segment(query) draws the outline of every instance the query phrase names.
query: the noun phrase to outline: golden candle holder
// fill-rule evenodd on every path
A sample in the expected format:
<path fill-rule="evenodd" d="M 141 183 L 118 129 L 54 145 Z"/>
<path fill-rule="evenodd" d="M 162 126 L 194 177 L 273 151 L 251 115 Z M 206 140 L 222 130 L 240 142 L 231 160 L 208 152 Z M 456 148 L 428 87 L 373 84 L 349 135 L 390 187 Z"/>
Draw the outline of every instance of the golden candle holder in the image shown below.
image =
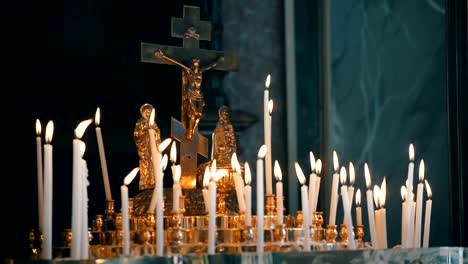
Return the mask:
<path fill-rule="evenodd" d="M 326 236 L 327 242 L 331 244 L 335 244 L 336 242 L 337 232 L 336 228 L 338 227 L 335 225 L 328 225 L 327 228 L 326 232 Z"/>
<path fill-rule="evenodd" d="M 364 231 L 364 226 L 362 225 L 358 225 L 354 228 L 356 228 L 356 236 L 358 243 L 359 247 L 362 248 L 364 247 L 364 243 L 363 239 L 365 234 Z"/>
<path fill-rule="evenodd" d="M 275 215 L 276 213 L 276 198 L 274 194 L 270 194 L 272 195 L 265 195 L 265 207 L 266 215 Z"/>
<path fill-rule="evenodd" d="M 346 224 L 341 224 L 341 228 L 339 234 L 342 242 L 347 243 L 348 239 L 347 228 Z"/>
<path fill-rule="evenodd" d="M 313 216 L 312 225 L 313 223 L 312 230 L 312 241 L 316 242 L 320 242 L 323 241 L 324 237 L 324 230 L 322 226 L 323 224 L 323 212 L 315 212 L 314 211 Z"/>

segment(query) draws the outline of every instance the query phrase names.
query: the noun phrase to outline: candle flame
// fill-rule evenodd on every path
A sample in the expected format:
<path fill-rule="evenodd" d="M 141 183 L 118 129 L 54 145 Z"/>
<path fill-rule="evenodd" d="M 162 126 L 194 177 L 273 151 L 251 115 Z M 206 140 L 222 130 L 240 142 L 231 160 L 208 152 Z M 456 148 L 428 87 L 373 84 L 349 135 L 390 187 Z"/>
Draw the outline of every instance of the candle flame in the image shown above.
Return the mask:
<path fill-rule="evenodd" d="M 150 115 L 149 122 L 150 127 L 154 125 L 155 123 L 155 109 L 153 108 Z"/>
<path fill-rule="evenodd" d="M 309 154 L 311 169 L 311 170 L 313 173 L 316 169 L 316 161 L 314 155 L 312 151 L 310 151 Z"/>
<path fill-rule="evenodd" d="M 79 139 L 81 139 L 81 138 L 83 135 L 88 126 L 92 123 L 92 119 L 88 119 L 79 123 L 79 124 L 75 130 L 75 137 Z"/>
<path fill-rule="evenodd" d="M 161 166 L 161 170 L 164 171 L 166 169 L 168 161 L 168 157 L 167 154 L 164 154 L 163 158 L 162 158 L 160 166 Z"/>
<path fill-rule="evenodd" d="M 175 170 L 175 172 L 173 176 L 173 181 L 176 183 L 178 183 L 181 177 L 181 165 L 176 165 Z"/>
<path fill-rule="evenodd" d="M 101 125 L 100 124 L 100 108 L 98 107 L 95 114 L 95 119 L 94 119 L 96 127 L 97 126 Z"/>
<path fill-rule="evenodd" d="M 203 187 L 207 188 L 206 187 L 208 186 L 210 178 L 210 168 L 211 167 L 207 166 L 206 165 L 205 170 L 203 178 Z"/>
<path fill-rule="evenodd" d="M 410 161 L 414 161 L 415 152 L 413 144 L 410 144 L 409 149 L 409 157 Z"/>
<path fill-rule="evenodd" d="M 317 159 L 316 166 L 316 170 L 317 174 L 320 174 L 321 172 L 322 167 L 322 163 L 321 159 Z"/>
<path fill-rule="evenodd" d="M 354 166 L 352 162 L 349 162 L 349 171 L 350 185 L 353 185 L 355 181 L 355 170 Z"/>
<path fill-rule="evenodd" d="M 384 175 L 384 178 L 380 188 L 380 206 L 383 207 L 385 206 L 386 200 L 386 178 Z"/>
<path fill-rule="evenodd" d="M 377 208 L 380 208 L 380 189 L 378 185 L 374 185 L 373 196 L 375 204 Z"/>
<path fill-rule="evenodd" d="M 343 165 L 340 170 L 340 182 L 343 186 L 344 185 L 346 184 L 347 176 L 347 172 L 345 167 Z"/>
<path fill-rule="evenodd" d="M 268 109 L 270 116 L 271 114 L 272 113 L 274 104 L 272 99 L 270 99 L 268 103 Z"/>
<path fill-rule="evenodd" d="M 355 202 L 356 200 L 356 206 L 360 206 L 361 204 L 361 192 L 359 188 L 356 193 Z"/>
<path fill-rule="evenodd" d="M 52 120 L 50 120 L 47 124 L 46 128 L 46 132 L 45 139 L 47 144 L 50 144 L 52 140 L 54 128 L 54 124 Z"/>
<path fill-rule="evenodd" d="M 159 152 L 161 152 L 161 153 L 169 146 L 172 141 L 172 139 L 170 138 L 166 138 L 168 139 L 163 140 L 160 144 L 158 148 Z"/>
<path fill-rule="evenodd" d="M 306 178 L 300 166 L 296 161 L 295 163 L 295 169 L 297 176 L 298 179 L 301 184 L 304 184 L 306 180 Z"/>
<path fill-rule="evenodd" d="M 405 186 L 403 184 L 401 187 L 400 193 L 401 191 L 401 196 L 403 201 L 405 201 L 407 196 L 407 190 Z"/>
<path fill-rule="evenodd" d="M 37 136 L 40 136 L 41 134 L 41 123 L 39 119 L 36 119 L 36 132 Z"/>
<path fill-rule="evenodd" d="M 240 165 L 238 160 L 237 157 L 236 153 L 233 153 L 232 157 L 231 158 L 231 165 L 232 169 L 233 169 L 238 173 L 242 172 L 241 171 Z"/>
<path fill-rule="evenodd" d="M 422 160 L 420 161 L 419 172 L 419 178 L 420 182 L 423 182 L 424 181 L 425 169 L 425 165 L 424 160 Z"/>
<path fill-rule="evenodd" d="M 245 183 L 249 185 L 251 184 L 251 180 L 252 180 L 250 167 L 248 162 L 245 162 L 244 165 L 244 171 L 245 171 L 244 173 Z"/>
<path fill-rule="evenodd" d="M 338 171 L 339 167 L 339 162 L 337 154 L 335 150 L 333 152 L 333 163 L 335 172 Z"/>
<path fill-rule="evenodd" d="M 369 168 L 367 162 L 364 165 L 365 177 L 366 185 L 368 189 L 371 187 L 371 178 Z"/>
<path fill-rule="evenodd" d="M 124 185 L 127 185 L 128 186 L 133 180 L 136 176 L 139 170 L 139 167 L 135 167 L 124 179 Z"/>
<path fill-rule="evenodd" d="M 275 160 L 274 165 L 274 174 L 277 181 L 281 181 L 282 179 L 282 173 L 278 160 Z"/>
<path fill-rule="evenodd" d="M 269 73 L 268 75 L 265 82 L 265 88 L 268 89 L 270 85 L 271 80 L 271 76 Z"/>
<path fill-rule="evenodd" d="M 80 152 L 82 157 L 83 157 L 86 149 L 86 145 L 82 140 L 80 143 Z"/>
<path fill-rule="evenodd" d="M 174 141 L 171 146 L 170 153 L 170 159 L 173 164 L 175 164 L 177 160 L 177 155 L 176 142 Z"/>
<path fill-rule="evenodd" d="M 258 157 L 259 159 L 263 159 L 265 156 L 267 151 L 267 147 L 265 144 L 261 146 L 258 153 Z"/>
<path fill-rule="evenodd" d="M 432 191 L 430 186 L 427 180 L 425 180 L 425 184 L 428 198 L 431 199 L 432 197 Z"/>

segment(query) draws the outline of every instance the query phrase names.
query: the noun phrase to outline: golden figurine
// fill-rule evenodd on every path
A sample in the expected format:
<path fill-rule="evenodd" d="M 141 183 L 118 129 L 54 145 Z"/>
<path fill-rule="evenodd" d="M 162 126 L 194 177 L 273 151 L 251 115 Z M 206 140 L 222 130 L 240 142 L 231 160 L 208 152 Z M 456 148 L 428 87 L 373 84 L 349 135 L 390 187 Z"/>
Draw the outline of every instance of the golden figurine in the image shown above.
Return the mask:
<path fill-rule="evenodd" d="M 139 163 L 140 171 L 140 175 L 139 190 L 151 189 L 155 187 L 155 177 L 151 160 L 151 151 L 149 135 L 149 129 L 151 128 L 156 131 L 156 143 L 158 147 L 161 141 L 160 136 L 160 131 L 158 127 L 155 122 L 150 126 L 150 116 L 153 109 L 154 109 L 152 105 L 148 103 L 144 103 L 140 108 L 141 118 L 137 122 L 135 126 L 134 135 L 134 140 L 137 147 L 138 155 L 140 159 Z"/>
<path fill-rule="evenodd" d="M 212 159 L 216 159 L 218 164 L 230 164 L 231 158 L 233 154 L 237 152 L 237 146 L 235 133 L 234 128 L 230 120 L 230 115 L 228 106 L 221 106 L 218 111 L 219 120 L 216 126 L 213 134 L 212 151 Z"/>
<path fill-rule="evenodd" d="M 224 61 L 224 57 L 221 57 L 216 61 L 204 67 L 200 67 L 200 59 L 196 58 L 193 58 L 190 65 L 188 66 L 166 55 L 160 50 L 159 50 L 153 54 L 161 60 L 181 66 L 183 70 L 182 111 L 182 122 L 186 131 L 185 138 L 191 140 L 202 115 L 205 104 L 201 90 L 202 77 L 202 73 L 214 67 L 220 62 Z"/>

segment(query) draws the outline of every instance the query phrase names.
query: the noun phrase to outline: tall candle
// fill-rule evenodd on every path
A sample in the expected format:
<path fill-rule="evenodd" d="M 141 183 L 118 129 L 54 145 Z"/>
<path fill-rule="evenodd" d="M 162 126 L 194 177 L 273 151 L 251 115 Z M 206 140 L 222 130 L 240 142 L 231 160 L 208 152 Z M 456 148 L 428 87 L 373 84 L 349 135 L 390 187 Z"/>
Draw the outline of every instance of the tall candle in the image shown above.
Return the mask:
<path fill-rule="evenodd" d="M 37 133 L 36 142 L 37 165 L 37 176 L 38 198 L 38 224 L 40 232 L 43 232 L 43 177 L 43 164 L 42 155 L 41 124 L 38 118 L 36 121 L 36 135 Z"/>
<path fill-rule="evenodd" d="M 406 240 L 404 246 L 406 248 L 410 248 L 412 244 L 413 240 L 413 238 L 409 233 L 412 228 L 410 228 L 411 220 L 410 218 L 411 214 L 411 210 L 412 206 L 410 205 L 412 201 L 411 194 L 413 189 L 412 186 L 413 182 L 414 166 L 414 148 L 413 144 L 410 144 L 409 149 L 409 160 L 407 180 L 407 188 L 408 194 L 406 198 L 407 205 L 406 220 L 405 222 L 407 234 L 406 235 Z"/>
<path fill-rule="evenodd" d="M 246 207 L 245 221 L 245 225 L 248 227 L 252 226 L 251 218 L 252 210 L 251 189 L 251 174 L 250 167 L 247 161 L 244 164 L 244 170 L 245 186 L 244 190 Z"/>
<path fill-rule="evenodd" d="M 382 224 L 383 224 L 382 220 L 382 216 L 380 208 L 380 187 L 376 185 L 375 184 L 373 191 L 373 196 L 376 208 L 374 212 L 375 216 L 375 222 L 377 238 L 376 244 L 375 248 L 379 249 L 383 248 L 382 245 L 383 238 L 382 237 Z"/>
<path fill-rule="evenodd" d="M 100 124 L 100 110 L 98 106 L 95 116 L 96 132 L 98 147 L 100 159 L 104 185 L 105 189 L 106 200 L 111 202 L 112 198 L 108 173 L 107 164 L 105 155 L 104 146 L 101 129 L 99 126 Z"/>
<path fill-rule="evenodd" d="M 428 199 L 426 200 L 425 215 L 424 229 L 423 242 L 423 248 L 428 248 L 429 246 L 430 225 L 431 219 L 431 214 L 432 202 L 431 197 L 432 199 L 432 193 L 431 188 L 426 179 L 425 182 L 427 194 Z"/>
<path fill-rule="evenodd" d="M 170 144 L 172 140 L 171 138 L 165 139 L 157 148 L 155 140 L 152 140 L 152 138 L 155 139 L 155 132 L 153 129 L 149 129 L 150 140 L 150 144 L 152 155 L 152 157 L 157 157 L 153 160 L 152 158 L 153 166 L 153 172 L 155 176 L 156 181 L 155 182 L 155 186 L 153 190 L 153 194 L 148 208 L 148 212 L 153 213 L 155 212 L 157 204 L 157 199 L 158 195 L 157 193 L 159 189 L 163 190 L 163 184 L 161 181 L 161 186 L 158 185 L 158 179 L 160 178 L 162 179 L 163 174 L 162 170 L 165 170 L 167 163 L 167 154 L 166 157 L 166 163 L 163 167 L 161 164 L 162 160 L 162 153 Z"/>
<path fill-rule="evenodd" d="M 208 213 L 209 211 L 209 192 L 208 187 L 210 179 L 210 170 L 209 172 L 210 167 L 206 165 L 203 180 L 203 186 L 202 193 L 204 201 L 205 208 L 205 212 Z"/>
<path fill-rule="evenodd" d="M 415 215 L 416 202 L 414 200 L 414 193 L 410 193 L 411 196 L 410 209 L 411 210 L 409 218 L 410 218 L 410 224 L 407 228 L 407 233 L 406 237 L 408 241 L 409 239 L 409 247 L 411 248 L 413 247 L 413 243 L 412 243 L 414 239 Z"/>
<path fill-rule="evenodd" d="M 270 85 L 271 80 L 271 76 L 268 75 L 265 82 L 264 97 L 264 139 L 267 151 L 265 158 L 266 187 L 266 195 L 273 195 L 272 186 L 272 180 L 271 159 L 271 131 L 270 118 L 269 101 L 270 103 L 269 96 L 269 91 L 268 89 Z"/>
<path fill-rule="evenodd" d="M 234 177 L 233 175 L 234 180 L 237 199 L 240 213 L 244 213 L 246 210 L 244 194 L 244 185 L 243 181 L 241 177 L 241 170 L 240 165 L 238 161 L 236 153 L 233 153 L 232 157 L 231 158 L 231 164 L 232 168 L 234 171 Z"/>
<path fill-rule="evenodd" d="M 415 218 L 416 216 L 414 239 L 414 248 L 420 248 L 421 246 L 421 232 L 422 212 L 423 200 L 424 178 L 424 171 L 425 169 L 424 164 L 424 160 L 420 160 L 419 173 L 419 182 L 417 186 L 416 207 L 416 213 Z"/>
<path fill-rule="evenodd" d="M 313 203 L 313 212 L 317 211 L 317 205 L 319 196 L 320 188 L 320 182 L 321 178 L 320 175 L 322 167 L 322 163 L 320 159 L 318 159 L 316 163 L 316 172 L 317 174 L 315 178 L 315 195 Z"/>
<path fill-rule="evenodd" d="M 346 177 L 347 179 L 346 171 L 345 167 L 341 167 L 340 174 L 341 190 L 341 194 L 343 206 L 343 211 L 346 221 L 345 225 L 346 224 L 348 239 L 348 248 L 350 249 L 354 249 L 356 248 L 355 244 L 353 227 L 351 215 L 351 210 L 348 191 L 348 187 L 346 185 Z"/>
<path fill-rule="evenodd" d="M 309 203 L 309 212 L 311 216 L 313 215 L 315 211 L 314 207 L 314 203 L 316 188 L 316 183 L 315 185 L 316 177 L 316 169 L 315 171 L 316 163 L 315 158 L 312 151 L 310 151 L 309 154 L 310 159 L 311 173 L 309 179 L 309 195 L 308 199 Z M 312 217 L 310 217 L 310 221 L 312 222 Z"/>
<path fill-rule="evenodd" d="M 335 150 L 334 152 L 333 150 L 333 158 L 334 170 L 332 183 L 331 196 L 330 208 L 329 225 L 335 225 L 336 223 L 336 214 L 338 199 L 338 188 L 339 176 L 338 172 L 339 166 L 338 157 Z"/>
<path fill-rule="evenodd" d="M 388 246 L 387 235 L 386 214 L 385 203 L 386 205 L 386 178 L 384 175 L 384 178 L 380 188 L 380 192 L 379 201 L 381 209 L 380 208 L 381 214 L 381 236 L 382 238 L 380 244 L 381 242 L 381 248 L 382 248 L 386 249 Z"/>
<path fill-rule="evenodd" d="M 352 162 L 349 162 L 349 180 L 350 184 L 348 188 L 348 199 L 350 206 L 350 211 L 352 211 L 352 203 L 354 196 L 354 187 L 355 175 L 355 171 L 354 166 Z M 344 214 L 343 221 L 344 224 L 346 224 L 347 220 L 347 216 L 348 215 Z"/>
<path fill-rule="evenodd" d="M 371 237 L 371 241 L 372 247 L 377 248 L 377 236 L 376 229 L 374 212 L 374 208 L 373 203 L 374 203 L 373 194 L 371 188 L 371 180 L 369 168 L 367 163 L 364 164 L 365 175 L 365 179 L 367 188 L 366 195 L 367 208 L 368 212 L 368 216 L 369 228 Z"/>
<path fill-rule="evenodd" d="M 133 180 L 137 174 L 140 168 L 136 167 L 124 178 L 124 183 L 121 187 L 121 203 L 122 219 L 123 241 L 123 255 L 125 256 L 129 256 L 130 254 L 130 235 L 129 218 L 128 191 L 128 187 L 127 187 Z"/>
<path fill-rule="evenodd" d="M 181 169 L 180 165 L 175 165 L 174 169 L 173 180 L 173 212 L 178 213 L 180 209 L 180 202 L 179 202 L 181 191 L 180 181 L 181 173 Z"/>
<path fill-rule="evenodd" d="M 406 201 L 407 191 L 405 185 L 401 186 L 402 207 L 401 229 L 401 245 L 403 246 L 406 240 L 405 235 L 406 237 L 406 211 L 407 205 Z"/>
<path fill-rule="evenodd" d="M 359 188 L 356 192 L 356 198 L 355 196 L 356 204 L 356 219 L 357 225 L 363 225 L 362 220 L 362 216 L 361 199 L 361 192 Z"/>
<path fill-rule="evenodd" d="M 159 166 L 156 180 L 156 191 L 157 189 L 156 196 L 156 256 L 164 256 L 164 223 L 163 190 L 163 179 L 164 175 L 163 172 L 166 168 L 168 158 L 165 153 Z"/>
<path fill-rule="evenodd" d="M 88 221 L 88 194 L 87 189 L 89 185 L 88 176 L 88 169 L 86 160 L 82 158 L 82 194 L 81 207 L 82 211 L 81 216 L 82 217 L 81 224 L 81 230 L 80 234 L 82 236 L 80 240 L 82 244 L 80 247 L 81 253 L 81 259 L 89 259 L 89 244 Z M 84 142 L 81 142 L 81 155 L 84 156 L 86 146 Z"/>
<path fill-rule="evenodd" d="M 70 257 L 73 259 L 81 259 L 81 246 L 82 214 L 83 184 L 82 175 L 83 166 L 82 162 L 81 143 L 82 143 L 81 139 L 86 129 L 93 120 L 89 119 L 88 120 L 82 121 L 77 127 L 74 132 L 75 134 L 75 138 L 73 141 L 73 179 L 72 202 L 72 241 Z"/>
<path fill-rule="evenodd" d="M 304 242 L 303 246 L 304 246 L 303 250 L 306 251 L 310 251 L 310 240 L 311 242 L 310 235 L 309 215 L 308 190 L 307 185 L 305 185 L 306 179 L 304 174 L 300 166 L 296 161 L 295 164 L 295 168 L 297 177 L 302 186 L 301 187 L 301 199 L 303 218 L 303 232 L 304 236 L 303 240 Z"/>
<path fill-rule="evenodd" d="M 52 260 L 52 209 L 53 205 L 52 203 L 53 197 L 52 192 L 53 194 L 53 149 L 51 143 L 53 135 L 54 126 L 53 121 L 49 121 L 46 127 L 46 143 L 44 146 L 44 200 L 43 225 L 43 230 L 42 230 L 44 237 L 41 254 L 42 254 L 42 259 Z"/>
<path fill-rule="evenodd" d="M 257 234 L 257 253 L 263 253 L 264 249 L 264 194 L 263 187 L 264 189 L 263 176 L 264 178 L 263 172 L 264 168 L 263 159 L 267 151 L 267 145 L 261 145 L 263 146 L 259 149 L 257 162 L 256 165 L 256 175 L 257 179 L 256 183 L 257 193 L 256 192 L 257 200 L 256 216 Z"/>
<path fill-rule="evenodd" d="M 277 160 L 275 160 L 274 167 L 274 174 L 277 181 L 276 184 L 276 200 L 277 212 L 278 224 L 283 226 L 284 222 L 284 213 L 283 192 L 282 173 L 281 169 Z"/>
<path fill-rule="evenodd" d="M 208 254 L 215 254 L 216 227 L 216 192 L 217 194 L 216 185 L 216 160 L 213 160 L 210 176 L 210 181 L 208 186 L 209 194 L 209 210 L 208 233 Z"/>

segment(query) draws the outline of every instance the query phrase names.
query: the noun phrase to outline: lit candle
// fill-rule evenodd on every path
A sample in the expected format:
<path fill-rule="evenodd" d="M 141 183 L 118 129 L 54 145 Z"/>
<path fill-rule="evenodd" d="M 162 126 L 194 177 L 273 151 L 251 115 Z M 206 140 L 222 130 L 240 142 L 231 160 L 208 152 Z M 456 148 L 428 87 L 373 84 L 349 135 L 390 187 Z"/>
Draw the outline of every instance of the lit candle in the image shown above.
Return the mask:
<path fill-rule="evenodd" d="M 180 181 L 181 175 L 181 166 L 179 165 L 175 165 L 173 177 L 173 211 L 174 213 L 178 213 L 180 209 L 180 202 L 179 202 L 181 191 Z"/>
<path fill-rule="evenodd" d="M 283 225 L 284 221 L 283 212 L 284 208 L 283 199 L 283 188 L 282 177 L 282 173 L 281 169 L 277 160 L 275 160 L 274 167 L 274 174 L 277 181 L 276 184 L 276 201 L 277 211 L 278 223 L 279 225 Z"/>
<path fill-rule="evenodd" d="M 160 166 L 158 170 L 156 181 L 156 195 L 153 193 L 156 197 L 156 256 L 164 256 L 164 218 L 163 195 L 163 178 L 164 176 L 163 171 L 166 169 L 168 158 L 165 153 L 161 161 Z M 162 150 L 159 151 L 162 152 Z"/>
<path fill-rule="evenodd" d="M 338 190 L 339 176 L 338 172 L 339 166 L 338 157 L 335 150 L 334 152 L 333 150 L 333 158 L 334 170 L 332 184 L 331 195 L 330 210 L 329 225 L 333 225 L 332 226 L 336 224 L 336 214 L 338 199 Z"/>
<path fill-rule="evenodd" d="M 356 192 L 355 203 L 356 201 L 356 219 L 357 225 L 362 225 L 362 216 L 361 199 L 361 192 L 359 188 Z"/>
<path fill-rule="evenodd" d="M 348 239 L 348 248 L 350 249 L 354 249 L 356 248 L 355 244 L 353 227 L 351 215 L 351 209 L 348 191 L 348 187 L 346 185 L 346 181 L 347 175 L 345 167 L 341 167 L 340 174 L 341 190 L 341 194 L 343 206 L 343 212 L 346 220 L 345 224 L 346 224 Z"/>
<path fill-rule="evenodd" d="M 81 259 L 81 244 L 82 216 L 83 182 L 82 178 L 83 176 L 82 172 L 83 168 L 82 160 L 81 145 L 81 139 L 87 127 L 92 123 L 92 119 L 87 119 L 89 120 L 82 121 L 77 127 L 74 132 L 75 138 L 73 141 L 73 179 L 72 202 L 72 239 L 71 252 L 70 257 L 73 259 Z"/>
<path fill-rule="evenodd" d="M 96 113 L 95 114 L 95 121 L 96 129 L 95 127 L 96 132 L 98 147 L 100 159 L 104 185 L 105 189 L 106 200 L 111 202 L 112 198 L 107 167 L 103 141 L 100 125 L 100 110 L 98 106 Z"/>
<path fill-rule="evenodd" d="M 406 198 L 407 205 L 406 220 L 405 222 L 407 234 L 406 235 L 406 240 L 404 246 L 406 248 L 410 248 L 412 244 L 413 240 L 413 238 L 409 233 L 413 228 L 410 227 L 411 221 L 410 217 L 411 215 L 411 211 L 412 205 L 411 207 L 412 198 L 410 194 L 411 194 L 413 189 L 412 186 L 413 182 L 414 166 L 414 148 L 413 144 L 410 144 L 409 149 L 409 160 L 407 180 L 407 188 L 408 194 Z"/>
<path fill-rule="evenodd" d="M 148 211 L 149 212 L 153 213 L 156 208 L 156 202 L 157 198 L 156 197 L 156 193 L 158 189 L 158 177 L 161 159 L 161 152 L 158 151 L 158 146 L 156 142 L 156 133 L 155 129 L 151 128 L 154 126 L 155 120 L 155 109 L 152 109 L 150 116 L 149 123 L 149 129 L 148 129 L 150 149 L 152 165 L 153 165 L 153 174 L 155 178 L 155 185 L 152 197 Z"/>
<path fill-rule="evenodd" d="M 246 207 L 245 224 L 248 228 L 252 226 L 251 217 L 252 210 L 251 191 L 251 171 L 248 162 L 244 162 L 244 170 L 245 186 L 244 190 Z"/>
<path fill-rule="evenodd" d="M 407 206 L 406 201 L 407 191 L 405 185 L 401 186 L 402 207 L 401 229 L 401 245 L 403 246 L 405 242 L 406 231 L 406 227 L 405 223 L 406 219 L 406 210 Z"/>
<path fill-rule="evenodd" d="M 304 245 L 304 251 L 310 251 L 310 226 L 309 216 L 308 189 L 306 184 L 305 186 L 306 178 L 300 166 L 296 161 L 295 164 L 295 168 L 297 177 L 302 186 L 301 187 L 301 201 L 302 205 L 303 221 L 303 229 L 304 239 L 303 237 Z"/>
<path fill-rule="evenodd" d="M 53 188 L 53 149 L 51 143 L 53 135 L 54 126 L 53 121 L 49 121 L 46 127 L 46 133 L 45 138 L 46 144 L 44 144 L 44 197 L 43 228 L 42 233 L 43 231 L 44 238 L 42 246 L 42 259 L 46 259 L 51 260 L 52 258 L 52 211 L 53 203 L 52 205 L 53 195 L 52 196 Z"/>
<path fill-rule="evenodd" d="M 423 242 L 423 248 L 428 248 L 429 246 L 430 225 L 431 219 L 431 214 L 432 202 L 431 197 L 432 199 L 432 193 L 431 188 L 426 179 L 425 182 L 427 194 L 428 199 L 426 200 L 425 215 L 424 229 Z"/>
<path fill-rule="evenodd" d="M 209 211 L 209 194 L 208 187 L 210 179 L 210 173 L 209 171 L 210 167 L 206 165 L 203 180 L 203 186 L 202 193 L 204 201 L 205 208 L 205 212 L 208 213 Z"/>
<path fill-rule="evenodd" d="M 216 192 L 217 194 L 216 185 L 216 158 L 212 163 L 211 171 L 210 176 L 210 181 L 208 185 L 209 195 L 209 211 L 208 232 L 208 254 L 215 254 L 216 227 Z"/>
<path fill-rule="evenodd" d="M 257 179 L 256 183 L 257 193 L 256 191 L 257 199 L 256 217 L 257 233 L 257 253 L 263 253 L 264 249 L 264 194 L 263 187 L 264 189 L 263 176 L 264 178 L 263 172 L 264 168 L 263 159 L 267 151 L 267 145 L 262 145 L 258 153 L 258 157 L 256 165 L 256 175 Z"/>
<path fill-rule="evenodd" d="M 82 158 L 82 171 L 81 169 L 82 177 L 82 190 L 81 211 L 82 209 L 81 218 L 82 216 L 81 225 L 81 230 L 80 234 L 82 236 L 80 240 L 82 244 L 80 247 L 81 251 L 81 259 L 89 259 L 89 244 L 88 221 L 88 194 L 87 189 L 89 185 L 88 176 L 88 169 L 86 160 Z M 82 141 L 80 145 L 81 155 L 83 157 L 86 149 L 86 145 Z"/>
<path fill-rule="evenodd" d="M 349 162 L 349 178 L 350 184 L 348 188 L 348 199 L 350 206 L 350 213 L 352 210 L 352 203 L 354 196 L 354 187 L 355 175 L 355 171 L 354 166 L 352 162 Z M 343 221 L 344 224 L 346 224 L 347 218 L 346 220 L 347 216 L 348 215 L 344 214 Z"/>
<path fill-rule="evenodd" d="M 122 206 L 121 204 L 122 218 L 123 240 L 123 255 L 125 256 L 129 256 L 130 254 L 130 239 L 129 216 L 128 193 L 128 187 L 127 187 L 133 180 L 137 174 L 140 168 L 136 167 L 125 177 L 123 183 L 124 183 L 121 187 L 121 200 Z"/>
<path fill-rule="evenodd" d="M 309 177 L 309 195 L 308 199 L 309 203 L 309 211 L 311 216 L 314 214 L 315 210 L 314 207 L 314 203 L 316 188 L 315 184 L 316 178 L 316 172 L 315 167 L 316 169 L 316 163 L 314 155 L 312 151 L 310 151 L 309 154 L 311 170 L 311 173 Z M 312 224 L 312 216 L 310 219 L 311 223 L 309 224 Z"/>
<path fill-rule="evenodd" d="M 364 164 L 365 175 L 365 179 L 367 188 L 366 195 L 367 208 L 368 212 L 368 217 L 369 227 L 371 238 L 372 247 L 377 248 L 377 238 L 374 214 L 374 210 L 373 201 L 374 203 L 373 194 L 371 188 L 371 178 L 369 168 L 367 163 Z"/>
<path fill-rule="evenodd" d="M 268 89 L 270 85 L 271 79 L 270 73 L 267 77 L 265 82 L 264 97 L 264 139 L 267 150 L 265 158 L 266 188 L 266 195 L 273 195 L 272 186 L 272 176 L 271 163 L 272 165 L 271 156 L 271 129 L 270 116 L 271 112 L 270 109 L 269 91 Z M 273 104 L 271 104 L 271 109 L 272 111 Z"/>
<path fill-rule="evenodd" d="M 157 191 L 158 193 L 159 189 L 163 190 L 162 177 L 163 173 L 162 170 L 165 170 L 167 163 L 163 166 L 159 165 L 161 164 L 161 160 L 162 152 L 169 146 L 171 142 L 171 138 L 168 138 L 163 141 L 159 146 L 156 151 L 153 152 L 156 154 L 152 154 L 152 157 L 156 157 L 157 161 L 153 160 L 153 165 L 157 165 L 160 167 L 153 167 L 154 173 L 156 180 L 156 181 L 149 207 L 147 212 L 151 213 L 155 213 L 157 202 L 158 196 Z M 161 186 L 159 186 L 158 181 L 160 177 L 161 179 Z M 156 145 L 154 141 L 154 144 L 149 144 L 153 146 L 152 148 L 156 148 L 155 145 Z M 151 135 L 151 130 L 155 131 L 154 130 L 150 128 L 150 133 Z M 167 156 L 166 158 L 166 163 L 167 161 Z"/>
<path fill-rule="evenodd" d="M 386 215 L 386 211 L 385 207 L 386 201 L 386 178 L 384 175 L 384 178 L 380 188 L 380 197 L 379 201 L 381 209 L 380 208 L 381 214 L 381 230 L 382 228 L 381 235 L 382 239 L 381 243 L 381 247 L 385 249 L 388 247 L 387 234 Z"/>
<path fill-rule="evenodd" d="M 382 247 L 383 239 L 383 235 L 382 230 L 383 232 L 382 226 L 383 222 L 382 221 L 382 213 L 380 209 L 380 187 L 377 185 L 375 185 L 373 191 L 373 196 L 376 207 L 376 209 L 374 213 L 375 215 L 375 222 L 377 238 L 376 244 L 375 248 L 380 249 L 384 247 Z"/>
<path fill-rule="evenodd" d="M 240 214 L 244 213 L 246 209 L 244 195 L 244 185 L 243 181 L 241 177 L 241 170 L 240 165 L 238 161 L 236 153 L 233 153 L 231 160 L 231 166 L 234 171 L 234 178 L 236 194 L 239 208 L 239 212 Z"/>
<path fill-rule="evenodd" d="M 38 186 L 37 184 L 38 190 L 38 223 L 40 232 L 43 232 L 43 177 L 43 166 L 42 155 L 41 124 L 38 118 L 36 121 L 36 135 L 37 133 L 36 142 L 37 165 L 37 180 Z"/>
<path fill-rule="evenodd" d="M 317 209 L 317 206 L 320 189 L 320 182 L 321 178 L 320 176 L 322 165 L 322 163 L 320 159 L 317 159 L 316 165 L 316 169 L 315 186 L 315 195 L 312 209 L 314 213 Z"/>
<path fill-rule="evenodd" d="M 419 182 L 417 186 L 416 206 L 415 225 L 414 242 L 413 246 L 415 247 L 413 248 L 420 248 L 421 246 L 421 233 L 422 211 L 423 196 L 424 184 L 424 175 L 425 173 L 424 160 L 420 160 L 419 173 Z"/>
<path fill-rule="evenodd" d="M 414 200 L 415 195 L 413 194 L 415 193 L 411 192 L 408 194 L 411 195 L 410 210 L 411 210 L 409 218 L 410 218 L 410 223 L 408 227 L 407 228 L 407 233 L 406 237 L 408 241 L 409 239 L 409 247 L 412 248 L 413 246 L 414 235 L 415 223 L 415 213 L 416 203 Z"/>

